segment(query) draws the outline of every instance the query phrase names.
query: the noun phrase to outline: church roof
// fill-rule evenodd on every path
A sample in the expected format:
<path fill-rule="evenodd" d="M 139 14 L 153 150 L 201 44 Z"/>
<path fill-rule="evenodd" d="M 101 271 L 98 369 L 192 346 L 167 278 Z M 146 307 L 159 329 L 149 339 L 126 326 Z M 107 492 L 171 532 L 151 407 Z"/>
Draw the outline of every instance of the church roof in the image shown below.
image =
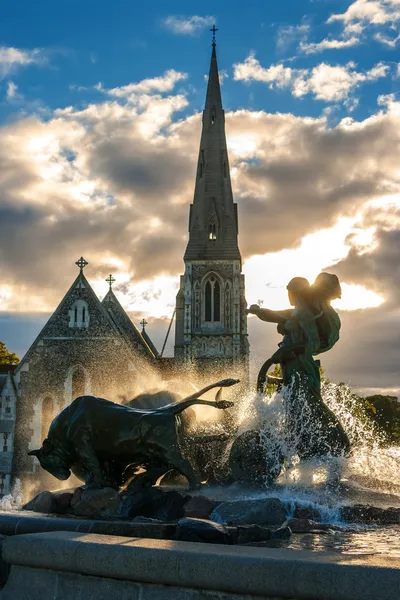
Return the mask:
<path fill-rule="evenodd" d="M 52 340 L 101 339 L 119 338 L 123 337 L 117 325 L 98 298 L 84 274 L 82 263 L 76 262 L 80 268 L 80 272 L 54 312 L 45 325 L 21 361 L 16 368 L 17 373 L 29 358 L 31 354 L 41 340 Z M 80 303 L 81 309 L 85 306 L 87 323 L 86 327 L 74 327 L 73 321 L 75 307 Z"/>
<path fill-rule="evenodd" d="M 190 208 L 189 229 L 189 239 L 184 258 L 186 260 L 241 260 L 238 242 L 237 206 L 233 201 L 233 197 L 229 169 L 229 163 L 225 133 L 225 118 L 222 102 L 215 41 L 213 41 L 209 75 L 207 88 L 205 108 L 203 112 L 203 122 L 193 203 Z"/>
<path fill-rule="evenodd" d="M 150 359 L 155 359 L 158 355 L 158 353 L 147 334 L 143 335 L 134 324 L 118 300 L 110 286 L 109 290 L 102 302 L 102 304 L 120 332 L 129 344 L 135 348 L 144 351 Z"/>

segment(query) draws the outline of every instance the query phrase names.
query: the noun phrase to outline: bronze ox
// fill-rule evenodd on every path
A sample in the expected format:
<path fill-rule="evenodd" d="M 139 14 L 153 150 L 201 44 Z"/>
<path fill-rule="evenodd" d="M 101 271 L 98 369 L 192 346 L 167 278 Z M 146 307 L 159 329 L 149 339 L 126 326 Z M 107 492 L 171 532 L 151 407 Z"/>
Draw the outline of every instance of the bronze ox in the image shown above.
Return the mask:
<path fill-rule="evenodd" d="M 77 398 L 54 419 L 40 449 L 31 451 L 29 455 L 37 457 L 42 467 L 60 480 L 67 480 L 71 471 L 91 486 L 114 486 L 121 483 L 121 474 L 129 465 L 142 466 L 156 465 L 160 476 L 172 468 L 187 478 L 190 488 L 199 487 L 199 478 L 188 459 L 183 456 L 180 447 L 180 414 L 192 405 L 201 404 L 221 409 L 230 408 L 234 403 L 218 400 L 218 394 L 215 401 L 202 400 L 198 397 L 214 387 L 228 387 L 238 383 L 238 379 L 226 379 L 206 387 L 181 401 L 154 410 L 133 408 L 116 404 L 105 399 L 92 396 L 82 396 Z"/>

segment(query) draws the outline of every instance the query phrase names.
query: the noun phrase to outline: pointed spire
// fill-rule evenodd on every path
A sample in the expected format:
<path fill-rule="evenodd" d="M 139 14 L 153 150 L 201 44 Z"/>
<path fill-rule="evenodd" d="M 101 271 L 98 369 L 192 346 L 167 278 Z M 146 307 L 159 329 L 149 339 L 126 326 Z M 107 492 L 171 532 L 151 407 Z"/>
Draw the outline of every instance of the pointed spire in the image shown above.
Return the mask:
<path fill-rule="evenodd" d="M 203 113 L 201 137 L 194 197 L 190 212 L 189 225 L 189 239 L 185 254 L 185 260 L 241 260 L 240 252 L 238 246 L 238 234 L 236 206 L 233 201 L 225 133 L 225 118 L 222 102 L 216 52 L 215 31 L 215 25 L 211 30 L 213 34 L 212 50 L 205 106 Z"/>

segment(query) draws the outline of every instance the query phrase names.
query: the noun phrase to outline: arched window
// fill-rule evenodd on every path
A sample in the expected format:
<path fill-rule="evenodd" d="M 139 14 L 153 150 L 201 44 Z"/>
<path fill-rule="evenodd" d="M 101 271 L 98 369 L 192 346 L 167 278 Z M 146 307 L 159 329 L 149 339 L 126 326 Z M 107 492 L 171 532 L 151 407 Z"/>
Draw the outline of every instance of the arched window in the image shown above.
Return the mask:
<path fill-rule="evenodd" d="M 69 323 L 69 327 L 74 328 L 87 328 L 89 325 L 89 315 L 88 304 L 84 300 L 80 299 L 74 302 L 69 312 L 70 319 Z"/>
<path fill-rule="evenodd" d="M 205 292 L 205 314 L 204 314 L 206 322 L 216 322 L 220 321 L 221 315 L 221 297 L 220 284 L 218 280 L 213 277 L 207 280 L 204 290 Z"/>
<path fill-rule="evenodd" d="M 225 327 L 227 328 L 231 328 L 231 290 L 230 286 L 228 282 L 226 282 L 225 287 L 225 292 L 224 305 Z"/>
<path fill-rule="evenodd" d="M 54 402 L 52 396 L 45 396 L 42 401 L 41 420 L 41 442 L 47 437 L 50 426 L 54 418 Z"/>
<path fill-rule="evenodd" d="M 194 308 L 193 312 L 194 318 L 194 327 L 197 331 L 200 327 L 201 319 L 201 303 L 200 301 L 201 291 L 199 282 L 196 282 L 194 286 Z"/>
<path fill-rule="evenodd" d="M 217 235 L 216 224 L 214 223 L 210 223 L 209 226 L 209 240 L 213 240 L 213 241 L 217 239 Z"/>
<path fill-rule="evenodd" d="M 72 401 L 76 398 L 85 394 L 85 372 L 81 366 L 77 366 L 73 372 L 72 377 Z"/>

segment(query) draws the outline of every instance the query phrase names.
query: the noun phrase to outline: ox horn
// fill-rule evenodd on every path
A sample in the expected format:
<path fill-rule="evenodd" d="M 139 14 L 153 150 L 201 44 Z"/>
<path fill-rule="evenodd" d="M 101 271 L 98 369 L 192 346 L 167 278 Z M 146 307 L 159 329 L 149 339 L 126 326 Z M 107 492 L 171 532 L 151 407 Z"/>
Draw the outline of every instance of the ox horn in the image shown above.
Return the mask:
<path fill-rule="evenodd" d="M 30 456 L 34 456 L 39 457 L 40 453 L 41 453 L 41 449 L 34 449 L 36 450 L 29 451 L 28 454 Z"/>

